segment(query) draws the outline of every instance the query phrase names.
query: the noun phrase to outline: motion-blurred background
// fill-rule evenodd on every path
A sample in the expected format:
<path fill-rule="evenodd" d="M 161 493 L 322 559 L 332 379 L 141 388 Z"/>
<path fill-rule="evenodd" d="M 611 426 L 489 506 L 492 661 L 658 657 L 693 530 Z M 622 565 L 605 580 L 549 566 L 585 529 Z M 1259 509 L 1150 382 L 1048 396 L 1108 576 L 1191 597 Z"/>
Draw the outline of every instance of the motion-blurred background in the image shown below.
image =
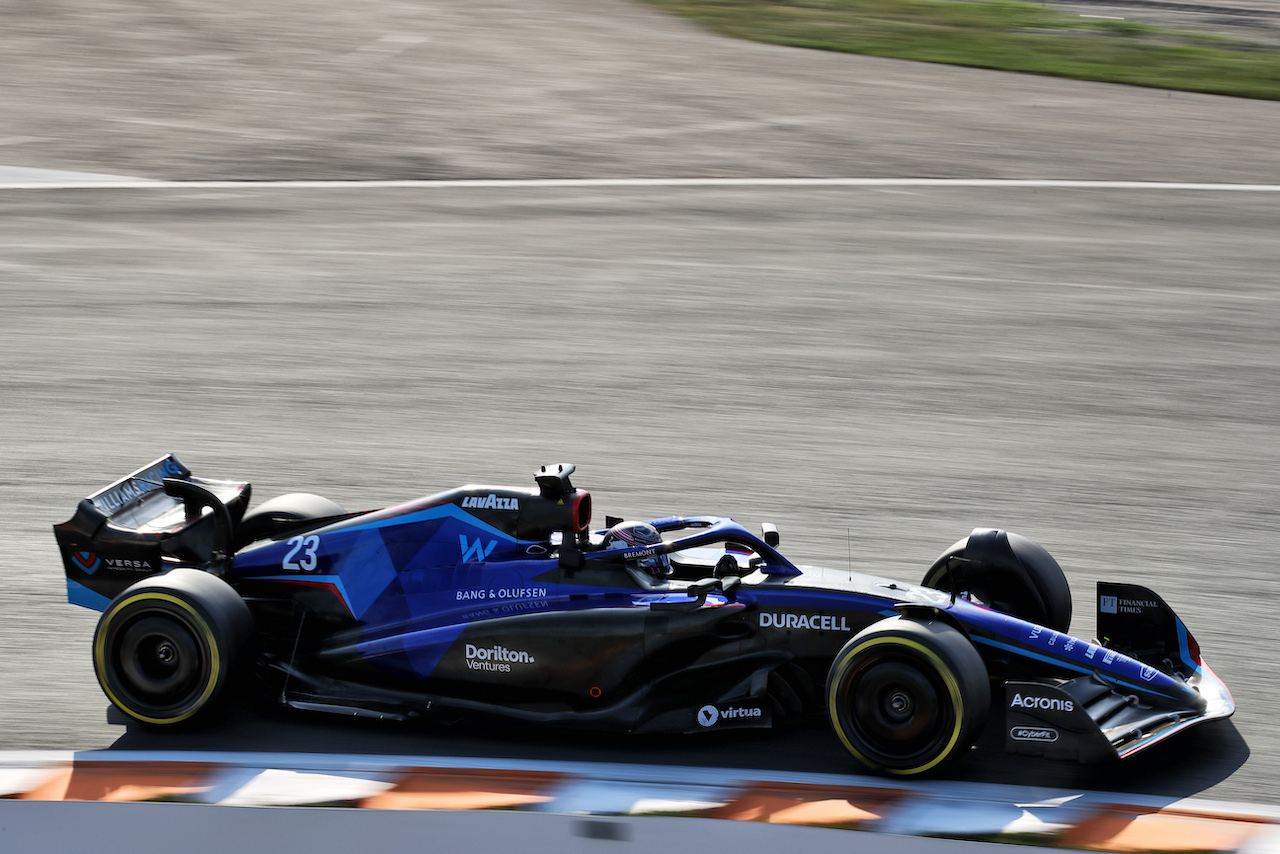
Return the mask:
<path fill-rule="evenodd" d="M 202 475 L 251 479 L 260 498 L 303 489 L 368 509 L 468 482 L 526 484 L 536 464 L 573 461 L 601 517 L 713 512 L 778 524 L 790 556 L 915 580 L 939 552 L 977 526 L 1001 526 L 1034 538 L 1057 556 L 1074 585 L 1078 634 L 1090 635 L 1093 579 L 1131 580 L 1157 589 L 1184 618 L 1240 705 L 1233 722 L 1206 726 L 1119 773 L 1004 759 L 991 744 L 956 771 L 973 779 L 1050 781 L 1274 803 L 1280 798 L 1272 653 L 1280 641 L 1273 609 L 1280 350 L 1277 107 L 1270 101 L 1011 73 L 735 40 L 651 6 L 617 0 L 204 3 L 62 0 L 0 9 L 0 181 L 6 166 L 177 181 L 245 181 L 228 187 L 132 184 L 94 189 L 5 185 L 0 207 L 0 749 L 258 745 L 254 733 L 270 732 L 274 749 L 449 750 L 452 736 L 270 719 L 182 740 L 131 732 L 109 720 L 88 659 L 95 614 L 67 605 L 50 525 L 68 518 L 80 497 L 169 450 Z M 581 184 L 572 179 L 964 177 L 1249 184 L 1240 191 L 1184 186 L 831 186 Z M 840 770 L 822 727 L 762 740 L 749 761 Z M 564 182 L 484 186 L 279 186 L 280 180 L 549 179 Z M 674 750 L 663 761 L 743 762 L 744 745 Z M 636 746 L 586 741 L 589 755 L 642 760 Z M 505 739 L 488 750 L 538 751 L 542 742 Z"/>

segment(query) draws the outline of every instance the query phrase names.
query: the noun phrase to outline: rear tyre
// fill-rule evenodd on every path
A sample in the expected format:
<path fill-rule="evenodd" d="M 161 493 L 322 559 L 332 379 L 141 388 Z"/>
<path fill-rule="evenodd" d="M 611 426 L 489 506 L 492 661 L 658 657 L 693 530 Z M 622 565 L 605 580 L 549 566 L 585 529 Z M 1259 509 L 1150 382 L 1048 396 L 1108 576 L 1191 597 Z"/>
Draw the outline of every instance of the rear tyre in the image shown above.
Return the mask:
<path fill-rule="evenodd" d="M 200 570 L 181 568 L 135 583 L 114 600 L 100 618 L 95 634 L 93 653 L 95 674 L 110 702 L 132 718 L 153 726 L 171 726 L 201 719 L 213 712 L 241 668 L 254 636 L 254 621 L 245 602 L 226 582 Z"/>
<path fill-rule="evenodd" d="M 1072 614 L 1071 592 L 1066 577 L 1058 563 L 1043 547 L 1020 535 L 992 529 L 976 529 L 941 555 L 925 574 L 921 585 L 949 592 L 956 587 L 956 592 L 994 609 L 1062 633 L 1069 632 Z"/>
<path fill-rule="evenodd" d="M 260 540 L 275 538 L 311 521 L 347 515 L 347 511 L 336 503 L 322 496 L 306 493 L 293 493 L 274 498 L 247 512 L 236 529 L 233 541 L 235 551 Z"/>
<path fill-rule="evenodd" d="M 986 666 L 968 639 L 954 627 L 939 621 L 923 622 L 896 616 L 876 623 L 851 638 L 836 658 L 827 677 L 826 696 L 831 725 L 843 744 L 856 759 L 875 771 L 904 776 L 932 771 L 953 762 L 975 743 L 985 723 L 991 704 Z"/>

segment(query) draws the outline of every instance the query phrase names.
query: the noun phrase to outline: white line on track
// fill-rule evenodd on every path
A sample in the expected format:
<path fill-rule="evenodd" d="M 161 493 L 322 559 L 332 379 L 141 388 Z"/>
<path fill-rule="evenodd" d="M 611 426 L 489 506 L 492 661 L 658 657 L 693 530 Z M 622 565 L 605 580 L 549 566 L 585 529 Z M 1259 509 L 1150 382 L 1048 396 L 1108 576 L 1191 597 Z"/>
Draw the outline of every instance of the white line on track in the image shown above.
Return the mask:
<path fill-rule="evenodd" d="M 815 188 L 837 187 L 898 188 L 1086 189 L 1272 193 L 1280 191 L 1280 184 L 1257 184 L 1031 179 L 864 178 L 589 178 L 582 179 L 381 180 L 211 181 L 164 181 L 158 180 L 5 182 L 0 184 L 0 191 L 43 190 L 70 190 L 275 189 L 365 189 L 388 188 L 429 189 L 545 188 L 659 188 L 668 187 L 723 188 L 748 187 Z"/>

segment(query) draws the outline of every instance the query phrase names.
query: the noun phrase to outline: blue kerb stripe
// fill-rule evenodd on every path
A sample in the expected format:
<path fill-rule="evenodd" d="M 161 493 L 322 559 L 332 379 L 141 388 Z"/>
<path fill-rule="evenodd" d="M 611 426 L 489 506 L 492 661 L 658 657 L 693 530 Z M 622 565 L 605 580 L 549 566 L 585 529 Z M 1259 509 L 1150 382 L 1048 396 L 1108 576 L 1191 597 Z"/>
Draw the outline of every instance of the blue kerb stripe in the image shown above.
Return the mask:
<path fill-rule="evenodd" d="M 68 601 L 72 604 L 82 606 L 98 612 L 105 612 L 112 600 L 96 592 L 73 580 L 67 578 L 67 589 Z"/>
<path fill-rule="evenodd" d="M 1114 675 L 1097 670 L 1076 665 L 1064 660 L 1043 655 L 1027 649 L 1006 644 L 978 636 L 971 636 L 974 641 L 1005 650 L 1023 656 L 1040 660 L 1044 662 L 1082 673 L 1087 674 L 1096 672 L 1108 681 L 1114 684 L 1145 692 L 1151 690 L 1115 677 Z"/>

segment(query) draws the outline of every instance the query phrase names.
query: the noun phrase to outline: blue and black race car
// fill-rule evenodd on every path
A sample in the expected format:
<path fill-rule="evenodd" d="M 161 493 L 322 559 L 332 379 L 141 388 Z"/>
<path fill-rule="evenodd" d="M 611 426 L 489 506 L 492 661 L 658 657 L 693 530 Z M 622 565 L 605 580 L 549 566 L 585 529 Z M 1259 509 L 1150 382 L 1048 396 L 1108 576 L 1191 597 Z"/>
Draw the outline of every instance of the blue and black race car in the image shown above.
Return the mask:
<path fill-rule="evenodd" d="M 73 518 L 54 528 L 65 566 L 70 602 L 101 611 L 93 642 L 94 672 L 111 702 L 137 721 L 156 726 L 181 725 L 209 714 L 239 681 L 263 686 L 263 696 L 295 708 L 388 718 L 491 719 L 516 724 L 648 733 L 696 733 L 772 726 L 787 717 L 824 710 L 844 747 L 866 767 L 900 776 L 932 771 L 968 751 L 990 718 L 1003 727 L 1010 752 L 1086 761 L 1130 756 L 1194 724 L 1232 715 L 1234 703 L 1181 620 L 1155 593 L 1133 584 L 1098 583 L 1097 641 L 1070 635 L 1071 598 L 1064 574 L 1049 552 L 1017 534 L 979 528 L 944 552 L 916 585 L 843 570 L 796 566 L 781 553 L 775 527 L 756 533 L 723 516 L 667 517 L 637 523 L 610 517 L 593 532 L 591 495 L 571 484 L 572 465 L 545 466 L 535 473 L 535 489 L 469 485 L 396 506 L 355 514 L 316 494 L 288 494 L 250 510 L 250 484 L 197 477 L 171 454 L 82 500 Z"/>

